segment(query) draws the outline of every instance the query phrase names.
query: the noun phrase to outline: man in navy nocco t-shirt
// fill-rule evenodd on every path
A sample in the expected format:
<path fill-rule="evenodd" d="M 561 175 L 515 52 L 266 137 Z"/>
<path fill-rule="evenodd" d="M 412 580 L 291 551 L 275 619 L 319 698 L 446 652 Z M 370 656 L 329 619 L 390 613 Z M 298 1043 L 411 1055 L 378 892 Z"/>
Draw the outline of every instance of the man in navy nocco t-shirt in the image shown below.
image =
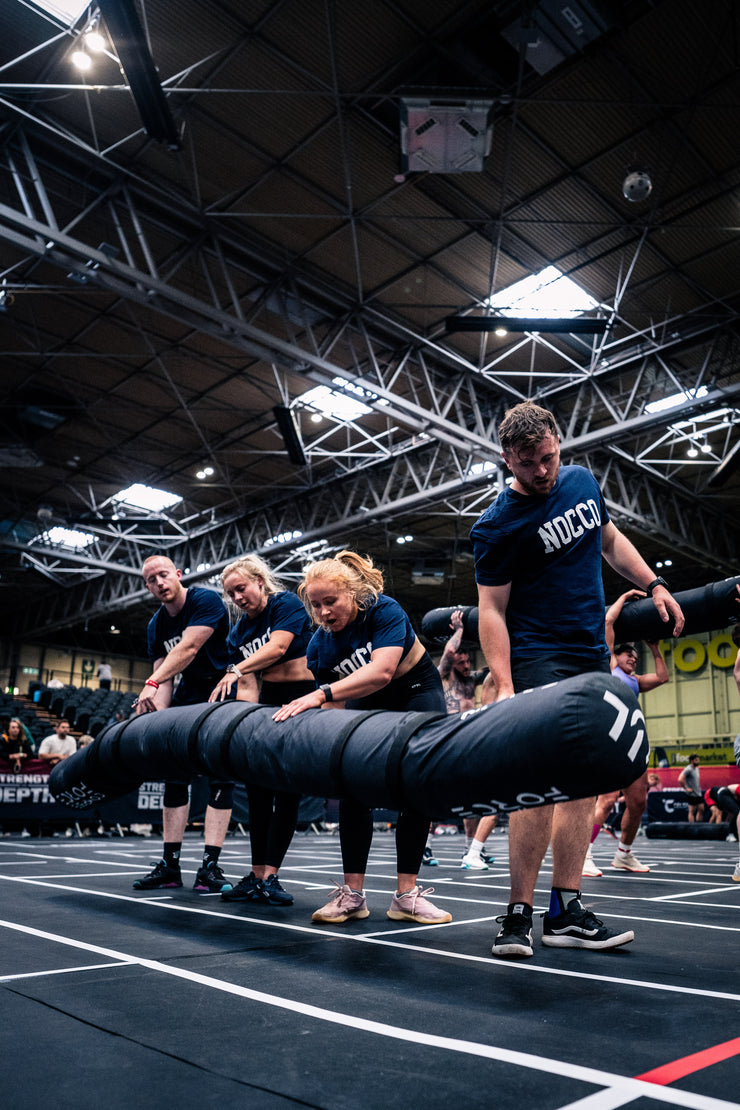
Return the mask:
<path fill-rule="evenodd" d="M 601 528 L 610 520 L 603 495 L 593 475 L 582 466 L 562 466 L 554 487 L 546 498 L 521 494 L 507 487 L 470 531 L 474 546 L 476 582 L 485 586 L 512 585 L 506 612 L 512 660 L 525 655 L 558 651 L 602 661 L 609 656 L 604 633 L 604 596 L 601 575 Z"/>
<path fill-rule="evenodd" d="M 307 664 L 319 684 L 330 683 L 347 676 L 370 662 L 373 650 L 385 647 L 401 647 L 403 659 L 413 646 L 416 637 L 408 617 L 397 601 L 381 593 L 371 607 L 358 613 L 357 617 L 338 633 L 332 633 L 320 628 L 314 634 L 307 648 Z"/>
<path fill-rule="evenodd" d="M 239 657 L 247 659 L 268 642 L 274 631 L 285 631 L 293 634 L 293 639 L 281 659 L 281 663 L 305 656 L 311 633 L 311 625 L 304 605 L 296 595 L 287 590 L 268 595 L 265 607 L 254 619 L 244 614 L 231 629 L 226 640 L 231 662 L 238 661 Z"/>
<path fill-rule="evenodd" d="M 184 670 L 172 700 L 173 705 L 195 704 L 206 701 L 228 664 L 226 641 L 229 625 L 228 615 L 223 602 L 217 592 L 201 587 L 190 586 L 187 590 L 185 603 L 176 615 L 170 616 L 164 606 L 151 618 L 147 628 L 147 642 L 148 654 L 152 663 L 166 656 L 181 639 L 185 629 L 192 626 L 211 627 L 215 630 L 200 648 L 193 659 Z"/>

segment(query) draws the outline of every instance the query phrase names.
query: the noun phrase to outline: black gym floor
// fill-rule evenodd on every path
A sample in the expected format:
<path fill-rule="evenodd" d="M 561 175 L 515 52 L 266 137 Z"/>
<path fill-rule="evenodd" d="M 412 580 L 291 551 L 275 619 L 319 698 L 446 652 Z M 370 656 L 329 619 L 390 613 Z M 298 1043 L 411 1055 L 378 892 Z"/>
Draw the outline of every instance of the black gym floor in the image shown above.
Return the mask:
<path fill-rule="evenodd" d="M 736 843 L 638 840 L 636 853 L 654 869 L 640 876 L 610 870 L 614 842 L 602 834 L 594 849 L 605 876 L 583 880 L 584 902 L 608 923 L 633 926 L 636 941 L 612 953 L 542 948 L 537 919 L 535 958 L 516 962 L 493 959 L 490 951 L 507 895 L 507 838 L 496 833 L 488 843 L 497 860 L 487 873 L 461 871 L 462 837 L 435 837 L 439 868 L 424 868 L 423 882 L 435 888 L 433 900 L 454 914 L 446 926 L 400 925 L 385 918 L 395 881 L 393 835 L 376 832 L 366 885 L 370 918 L 338 927 L 312 925 L 311 912 L 327 900 L 341 871 L 337 836 L 298 833 L 281 872 L 282 884 L 296 896 L 290 908 L 234 905 L 190 890 L 135 892 L 131 885 L 159 856 L 157 839 L 0 839 L 0 975 L 2 1011 L 2 1105 L 18 1110 L 117 1110 L 154 1107 L 363 1108 L 602 1110 L 664 1106 L 708 1110 L 740 1106 L 740 883 L 732 882 Z M 248 840 L 229 836 L 220 862 L 233 882 L 250 869 Z M 188 834 L 182 860 L 187 879 L 193 879 L 203 841 Z M 536 912 L 547 908 L 550 859 L 541 873 Z"/>

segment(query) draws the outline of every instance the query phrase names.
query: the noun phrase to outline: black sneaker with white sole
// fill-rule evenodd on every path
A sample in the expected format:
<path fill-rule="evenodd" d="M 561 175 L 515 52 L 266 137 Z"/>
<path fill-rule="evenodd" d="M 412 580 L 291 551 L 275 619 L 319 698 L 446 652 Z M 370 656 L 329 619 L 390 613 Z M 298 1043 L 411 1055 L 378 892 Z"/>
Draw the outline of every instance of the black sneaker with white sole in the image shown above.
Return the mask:
<path fill-rule="evenodd" d="M 506 958 L 523 958 L 532 957 L 533 953 L 532 940 L 532 913 L 530 909 L 517 904 L 515 910 L 496 918 L 496 921 L 502 923 L 502 927 L 494 942 L 492 949 L 492 954 L 497 957 Z"/>
<path fill-rule="evenodd" d="M 617 932 L 610 929 L 589 910 L 582 906 L 578 898 L 572 898 L 564 912 L 553 918 L 547 912 L 544 916 L 542 943 L 546 946 L 608 950 L 631 942 L 635 938 L 632 930 Z"/>
<path fill-rule="evenodd" d="M 132 885 L 136 890 L 156 889 L 179 888 L 183 886 L 180 865 L 171 866 L 163 859 L 156 863 L 152 871 L 142 878 L 134 881 Z"/>

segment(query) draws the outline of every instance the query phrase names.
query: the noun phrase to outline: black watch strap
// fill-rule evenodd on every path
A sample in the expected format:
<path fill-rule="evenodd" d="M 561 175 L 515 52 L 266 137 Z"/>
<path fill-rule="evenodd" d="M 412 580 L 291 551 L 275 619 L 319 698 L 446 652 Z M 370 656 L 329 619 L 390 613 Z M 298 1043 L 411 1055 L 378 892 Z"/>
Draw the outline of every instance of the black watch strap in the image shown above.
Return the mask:
<path fill-rule="evenodd" d="M 327 684 L 319 685 L 319 690 L 323 692 L 325 697 L 326 702 L 333 702 L 333 696 L 331 686 Z"/>
<path fill-rule="evenodd" d="M 668 585 L 664 578 L 659 576 L 654 579 L 649 585 L 645 587 L 645 591 L 651 596 L 653 591 L 656 586 L 662 586 L 668 590 Z"/>

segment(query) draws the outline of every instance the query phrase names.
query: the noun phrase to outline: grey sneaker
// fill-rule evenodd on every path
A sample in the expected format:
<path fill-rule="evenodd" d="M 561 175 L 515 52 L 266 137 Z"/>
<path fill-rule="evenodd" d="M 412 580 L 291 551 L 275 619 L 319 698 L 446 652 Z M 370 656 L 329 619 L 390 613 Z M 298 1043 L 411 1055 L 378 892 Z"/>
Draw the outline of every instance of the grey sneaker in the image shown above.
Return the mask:
<path fill-rule="evenodd" d="M 740 882 L 740 861 L 736 866 L 733 872 L 732 879 L 736 882 Z"/>
<path fill-rule="evenodd" d="M 364 894 L 355 893 L 348 885 L 335 884 L 337 890 L 328 903 L 312 914 L 312 920 L 319 923 L 336 924 L 341 924 L 351 920 L 357 920 L 367 918 L 369 914 Z"/>
<path fill-rule="evenodd" d="M 433 887 L 422 890 L 419 886 L 402 895 L 394 894 L 387 916 L 391 920 L 415 922 L 421 924 L 440 924 L 450 922 L 452 918 L 451 914 L 436 907 L 424 896 L 433 893 Z"/>

